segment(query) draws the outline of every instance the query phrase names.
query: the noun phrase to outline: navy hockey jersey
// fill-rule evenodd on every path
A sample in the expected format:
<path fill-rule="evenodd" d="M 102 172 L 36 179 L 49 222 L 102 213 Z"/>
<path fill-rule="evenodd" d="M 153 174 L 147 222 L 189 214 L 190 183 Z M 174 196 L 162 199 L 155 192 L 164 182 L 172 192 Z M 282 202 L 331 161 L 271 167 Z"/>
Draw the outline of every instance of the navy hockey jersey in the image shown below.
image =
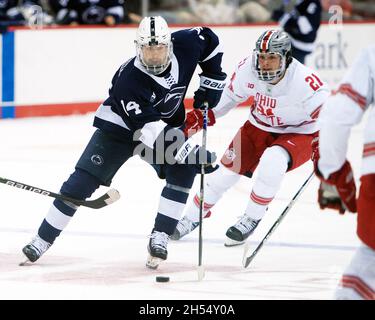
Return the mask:
<path fill-rule="evenodd" d="M 172 33 L 173 51 L 172 60 L 168 69 L 158 76 L 148 74 L 136 57 L 129 60 L 118 69 L 112 80 L 112 85 L 109 91 L 109 96 L 98 109 L 94 121 L 94 126 L 108 132 L 116 134 L 119 138 L 132 139 L 135 131 L 141 129 L 147 129 L 154 139 L 166 124 L 176 125 L 176 118 L 182 120 L 181 126 L 185 118 L 185 110 L 183 102 L 188 87 L 198 63 L 204 74 L 223 75 L 221 64 L 223 54 L 217 36 L 211 29 L 203 27 L 185 29 Z M 173 108 L 166 111 L 162 106 L 169 98 L 174 100 Z M 152 146 L 152 142 L 146 145 Z"/>
<path fill-rule="evenodd" d="M 283 7 L 273 12 L 272 17 L 275 20 L 279 21 L 281 26 L 291 37 L 292 41 L 292 45 L 296 48 L 305 52 L 312 52 L 314 48 L 313 43 L 316 41 L 317 33 L 321 23 L 322 8 L 320 0 L 298 0 L 294 9 L 290 12 L 285 12 Z"/>

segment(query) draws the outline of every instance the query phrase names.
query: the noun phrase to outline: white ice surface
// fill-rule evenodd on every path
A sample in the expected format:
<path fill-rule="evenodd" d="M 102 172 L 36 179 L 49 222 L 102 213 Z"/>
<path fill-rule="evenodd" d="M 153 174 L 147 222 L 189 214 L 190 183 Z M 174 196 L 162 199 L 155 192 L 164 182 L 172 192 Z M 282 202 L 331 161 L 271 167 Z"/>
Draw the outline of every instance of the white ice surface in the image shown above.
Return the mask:
<path fill-rule="evenodd" d="M 46 254 L 32 266 L 21 267 L 17 264 L 24 260 L 20 249 L 32 238 L 46 214 L 53 199 L 0 184 L 0 299 L 166 299 L 170 300 L 191 299 L 255 299 L 331 299 L 336 284 L 359 243 L 356 233 L 356 215 L 348 214 L 341 216 L 329 210 L 321 211 L 316 203 L 318 182 L 315 178 L 255 258 L 248 269 L 242 268 L 243 247 L 226 248 L 222 245 L 226 229 L 234 224 L 245 208 L 253 180 L 245 178 L 225 194 L 213 211 L 213 216 L 203 222 L 203 262 L 206 272 L 203 282 L 197 281 L 198 248 L 198 231 L 177 242 L 170 242 L 168 260 L 155 271 L 146 268 L 148 234 L 152 228 L 164 182 L 158 179 L 151 167 L 134 156 L 121 168 L 113 180 L 112 186 L 121 192 L 121 200 L 99 211 L 81 207 L 66 229 Z M 35 118 L 0 121 L 0 176 L 56 192 L 69 175 L 94 130 L 92 126 L 93 114 L 82 116 Z M 249 240 L 255 248 L 312 170 L 311 162 L 286 175 L 281 188 L 262 222 Z M 243 108 L 232 112 L 208 130 L 208 146 L 220 156 L 247 117 L 247 111 Z M 358 180 L 361 158 L 363 124 L 352 130 L 348 155 Z M 155 283 L 156 275 L 170 276 L 170 283 Z M 106 188 L 102 186 L 92 197 L 96 197 L 105 192 Z M 199 185 L 199 176 L 196 177 L 194 191 Z"/>

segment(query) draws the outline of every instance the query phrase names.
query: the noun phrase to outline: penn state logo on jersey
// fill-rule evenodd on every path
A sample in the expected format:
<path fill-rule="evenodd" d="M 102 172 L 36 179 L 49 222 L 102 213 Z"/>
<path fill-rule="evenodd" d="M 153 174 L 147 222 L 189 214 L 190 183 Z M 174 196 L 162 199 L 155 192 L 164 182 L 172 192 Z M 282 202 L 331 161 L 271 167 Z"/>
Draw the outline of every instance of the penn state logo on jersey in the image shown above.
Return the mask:
<path fill-rule="evenodd" d="M 172 116 L 177 110 L 181 104 L 182 100 L 184 97 L 186 89 L 186 86 L 177 86 L 173 88 L 166 94 L 163 103 L 159 103 L 158 108 L 161 114 L 162 119 L 163 118 L 168 118 Z"/>
<path fill-rule="evenodd" d="M 100 166 L 104 164 L 104 159 L 101 155 L 95 154 L 91 156 L 91 160 L 94 165 Z"/>

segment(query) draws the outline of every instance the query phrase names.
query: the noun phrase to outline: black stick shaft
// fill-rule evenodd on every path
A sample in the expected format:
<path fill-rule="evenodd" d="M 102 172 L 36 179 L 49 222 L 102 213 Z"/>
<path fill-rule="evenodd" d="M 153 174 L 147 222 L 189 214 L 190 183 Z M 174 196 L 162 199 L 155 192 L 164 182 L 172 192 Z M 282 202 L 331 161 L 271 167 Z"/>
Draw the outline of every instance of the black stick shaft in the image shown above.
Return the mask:
<path fill-rule="evenodd" d="M 198 267 L 202 266 L 203 246 L 202 226 L 203 222 L 204 200 L 204 182 L 205 168 L 205 164 L 202 164 L 201 167 L 200 193 L 200 199 L 199 220 L 199 250 Z M 206 152 L 207 130 L 207 120 L 208 104 L 204 102 L 203 117 L 203 121 L 202 144 L 202 148 L 205 154 Z"/>

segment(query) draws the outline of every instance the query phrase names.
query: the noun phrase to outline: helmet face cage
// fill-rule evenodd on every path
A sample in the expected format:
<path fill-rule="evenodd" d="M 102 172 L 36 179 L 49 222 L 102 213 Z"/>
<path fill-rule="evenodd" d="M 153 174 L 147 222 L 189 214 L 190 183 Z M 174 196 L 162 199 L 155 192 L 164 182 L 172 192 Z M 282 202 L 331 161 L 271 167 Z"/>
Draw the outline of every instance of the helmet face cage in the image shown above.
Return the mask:
<path fill-rule="evenodd" d="M 136 52 L 137 58 L 147 72 L 154 75 L 158 75 L 167 69 L 171 61 L 173 52 L 173 46 L 171 40 L 171 33 L 165 20 L 159 16 L 154 17 L 145 17 L 141 22 L 138 28 L 135 44 L 136 44 Z"/>
<path fill-rule="evenodd" d="M 289 62 L 291 55 L 291 42 L 290 38 L 286 32 L 279 30 L 268 30 L 263 33 L 258 39 L 252 56 L 252 68 L 255 75 L 258 79 L 267 82 L 272 82 L 276 81 L 282 77 L 285 72 L 287 66 Z M 261 53 L 272 54 L 277 54 L 280 58 L 280 64 L 278 68 L 274 70 L 265 71 L 260 68 L 259 57 Z"/>
<path fill-rule="evenodd" d="M 278 68 L 274 70 L 262 70 L 260 66 L 259 58 L 260 54 L 265 54 L 262 52 L 260 52 L 256 50 L 253 51 L 252 59 L 253 71 L 254 69 L 256 75 L 258 79 L 267 82 L 272 82 L 277 80 L 282 77 L 286 68 L 285 69 L 286 63 L 286 57 L 281 55 L 280 53 L 267 53 L 276 55 L 280 57 L 280 63 Z"/>

